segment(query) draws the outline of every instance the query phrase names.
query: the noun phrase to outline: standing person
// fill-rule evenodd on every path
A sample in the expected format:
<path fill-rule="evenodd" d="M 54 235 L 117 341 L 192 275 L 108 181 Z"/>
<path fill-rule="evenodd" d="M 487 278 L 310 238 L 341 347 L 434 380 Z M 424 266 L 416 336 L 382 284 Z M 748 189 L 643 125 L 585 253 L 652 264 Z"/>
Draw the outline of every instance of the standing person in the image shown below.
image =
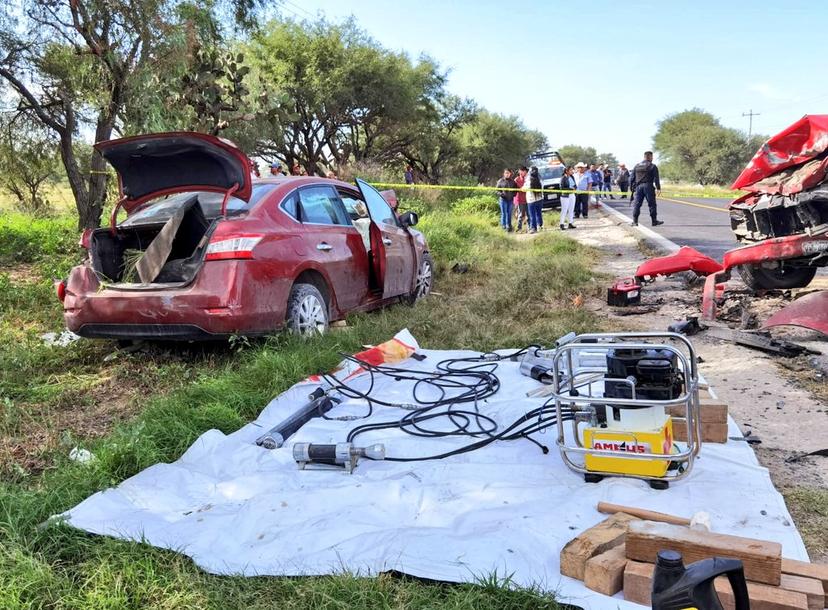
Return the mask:
<path fill-rule="evenodd" d="M 518 189 L 522 189 L 516 193 L 514 201 L 518 208 L 517 232 L 520 232 L 525 223 L 528 232 L 529 228 L 529 220 L 527 202 L 527 194 L 523 186 L 529 187 L 526 184 L 528 170 L 525 166 L 521 166 L 518 171 L 518 175 L 514 180 Z"/>
<path fill-rule="evenodd" d="M 657 220 L 657 207 L 656 196 L 660 194 L 661 189 L 658 168 L 652 161 L 653 153 L 648 150 L 644 155 L 644 160 L 638 163 L 632 170 L 632 176 L 631 189 L 634 194 L 633 222 L 631 226 L 637 226 L 641 208 L 644 200 L 647 200 L 652 226 L 663 225 L 663 221 Z"/>
<path fill-rule="evenodd" d="M 597 194 L 595 195 L 596 201 L 600 196 L 601 187 L 603 180 L 603 173 L 595 164 L 591 164 L 589 169 L 591 184 L 592 182 L 592 188 Z"/>
<path fill-rule="evenodd" d="M 614 196 L 611 194 L 612 188 L 612 180 L 613 178 L 612 171 L 607 164 L 603 171 L 603 191 L 609 193 L 609 197 L 614 200 Z"/>
<path fill-rule="evenodd" d="M 540 179 L 538 168 L 534 165 L 529 172 L 528 183 L 528 190 L 526 194 L 526 198 L 528 206 L 530 233 L 535 233 L 542 228 L 542 203 L 543 199 L 542 188 L 542 183 Z"/>
<path fill-rule="evenodd" d="M 582 162 L 578 162 L 575 167 L 577 171 L 574 177 L 576 181 L 577 190 L 579 191 L 575 196 L 574 218 L 578 218 L 582 216 L 588 218 L 589 192 L 592 187 L 592 181 L 590 173 L 587 170 L 587 166 Z"/>
<path fill-rule="evenodd" d="M 405 183 L 408 185 L 414 184 L 414 173 L 413 168 L 410 164 L 406 166 L 404 174 Z"/>
<path fill-rule="evenodd" d="M 500 224 L 503 229 L 509 232 L 513 232 L 512 222 L 513 200 L 515 196 L 516 183 L 512 176 L 512 169 L 506 168 L 503 172 L 502 178 L 498 180 L 496 186 L 499 190 L 498 193 L 501 216 Z"/>
<path fill-rule="evenodd" d="M 563 191 L 560 198 L 561 206 L 560 220 L 559 221 L 561 230 L 565 230 L 568 216 L 568 229 L 575 229 L 573 214 L 575 207 L 575 196 L 574 192 L 577 186 L 577 182 L 573 175 L 573 168 L 571 167 L 565 167 L 559 188 Z"/>
<path fill-rule="evenodd" d="M 620 163 L 616 179 L 616 182 L 625 199 L 629 185 L 630 177 L 630 172 L 626 167 L 624 163 Z"/>

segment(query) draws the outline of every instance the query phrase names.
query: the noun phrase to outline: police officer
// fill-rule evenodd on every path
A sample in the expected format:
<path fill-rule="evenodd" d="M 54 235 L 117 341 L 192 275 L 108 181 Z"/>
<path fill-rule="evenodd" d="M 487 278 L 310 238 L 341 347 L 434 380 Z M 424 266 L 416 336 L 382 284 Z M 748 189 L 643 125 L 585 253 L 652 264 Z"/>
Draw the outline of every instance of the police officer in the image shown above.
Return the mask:
<path fill-rule="evenodd" d="M 653 153 L 648 150 L 644 155 L 644 160 L 638 163 L 631 172 L 631 182 L 630 189 L 634 196 L 633 222 L 631 226 L 637 226 L 641 207 L 646 197 L 653 226 L 663 225 L 663 221 L 657 220 L 657 210 L 656 195 L 660 194 L 661 189 L 658 168 L 652 161 Z"/>

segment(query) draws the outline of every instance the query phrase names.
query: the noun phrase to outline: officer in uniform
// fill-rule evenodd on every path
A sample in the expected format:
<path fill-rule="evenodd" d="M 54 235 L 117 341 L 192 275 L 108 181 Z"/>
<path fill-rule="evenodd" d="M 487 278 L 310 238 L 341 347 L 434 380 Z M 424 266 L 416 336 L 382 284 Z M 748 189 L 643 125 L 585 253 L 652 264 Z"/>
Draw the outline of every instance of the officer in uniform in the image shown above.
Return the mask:
<path fill-rule="evenodd" d="M 661 189 L 658 168 L 652 161 L 653 153 L 648 151 L 644 153 L 644 160 L 639 163 L 632 169 L 630 189 L 634 196 L 633 226 L 637 226 L 641 208 L 646 197 L 653 226 L 663 225 L 663 221 L 657 220 L 657 210 L 656 195 L 660 193 Z"/>

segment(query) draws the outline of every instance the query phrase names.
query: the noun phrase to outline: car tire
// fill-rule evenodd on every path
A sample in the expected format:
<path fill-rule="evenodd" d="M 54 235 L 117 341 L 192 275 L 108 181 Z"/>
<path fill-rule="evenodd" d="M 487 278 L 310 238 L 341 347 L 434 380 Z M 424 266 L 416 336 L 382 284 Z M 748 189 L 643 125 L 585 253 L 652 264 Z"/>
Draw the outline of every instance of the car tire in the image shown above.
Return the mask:
<path fill-rule="evenodd" d="M 406 303 L 413 306 L 416 302 L 425 297 L 430 293 L 433 285 L 434 271 L 434 265 L 433 260 L 429 253 L 424 253 L 418 269 L 417 274 L 415 289 L 405 297 Z"/>
<path fill-rule="evenodd" d="M 329 324 L 329 310 L 327 302 L 316 286 L 304 283 L 296 283 L 292 288 L 289 296 L 286 314 L 286 326 L 290 332 L 305 336 L 312 336 L 324 334 L 328 330 Z"/>
<path fill-rule="evenodd" d="M 753 290 L 785 289 L 805 287 L 812 281 L 817 271 L 817 267 L 792 267 L 783 265 L 774 269 L 764 268 L 758 265 L 743 265 L 738 267 L 740 276 L 747 286 Z"/>

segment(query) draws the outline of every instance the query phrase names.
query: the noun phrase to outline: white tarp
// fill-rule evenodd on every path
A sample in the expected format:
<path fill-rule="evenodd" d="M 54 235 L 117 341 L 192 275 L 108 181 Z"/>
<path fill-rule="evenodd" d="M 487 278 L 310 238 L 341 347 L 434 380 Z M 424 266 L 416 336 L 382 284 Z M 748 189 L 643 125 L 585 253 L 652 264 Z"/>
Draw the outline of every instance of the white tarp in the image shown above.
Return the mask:
<path fill-rule="evenodd" d="M 565 467 L 554 447 L 554 428 L 535 437 L 552 449 L 547 456 L 529 441 L 500 442 L 450 459 L 409 463 L 362 462 L 353 474 L 297 469 L 290 450 L 293 442 L 343 443 L 347 430 L 362 423 L 398 419 L 404 411 L 379 406 L 369 420 L 339 421 L 311 420 L 281 449 L 269 451 L 255 446 L 254 439 L 293 411 L 316 385 L 302 382 L 272 401 L 255 421 L 229 436 L 213 429 L 202 435 L 177 462 L 152 466 L 114 488 L 97 493 L 66 513 L 69 524 L 93 533 L 145 542 L 186 554 L 207 571 L 218 574 L 267 575 L 316 575 L 346 572 L 370 575 L 391 569 L 420 577 L 470 583 L 493 574 L 557 593 L 559 599 L 587 608 L 641 608 L 634 604 L 596 594 L 559 573 L 559 551 L 574 535 L 606 518 L 594 509 L 599 500 L 688 516 L 701 509 L 710 513 L 714 531 L 779 541 L 786 557 L 807 560 L 806 550 L 781 497 L 747 443 L 706 444 L 689 477 L 662 492 L 653 490 L 644 482 L 616 477 L 591 485 Z M 538 383 L 520 374 L 516 363 L 500 362 L 496 371 L 503 388 L 479 408 L 505 426 L 545 399 L 524 396 Z M 390 456 L 432 455 L 470 442 L 467 438 L 421 439 L 392 430 L 361 435 L 356 444 L 384 443 Z M 411 402 L 411 383 L 378 376 L 374 392 L 388 401 Z M 426 360 L 409 359 L 397 366 L 428 371 L 445 358 L 469 356 L 472 352 L 419 350 Z M 365 402 L 349 401 L 334 408 L 329 416 L 359 415 L 365 412 Z M 414 339 L 405 332 L 397 336 L 411 345 Z M 740 435 L 736 425 L 730 421 L 730 435 Z"/>

